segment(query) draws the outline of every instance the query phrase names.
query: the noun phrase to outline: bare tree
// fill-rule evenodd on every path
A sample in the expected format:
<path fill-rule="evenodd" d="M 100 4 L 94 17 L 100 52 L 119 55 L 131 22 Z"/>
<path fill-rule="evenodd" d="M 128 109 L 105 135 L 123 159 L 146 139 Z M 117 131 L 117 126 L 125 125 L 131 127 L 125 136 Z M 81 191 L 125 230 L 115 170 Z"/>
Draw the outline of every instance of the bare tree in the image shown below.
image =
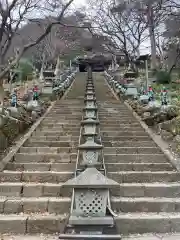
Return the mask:
<path fill-rule="evenodd" d="M 156 50 L 158 57 L 159 55 L 160 63 L 160 68 L 166 68 L 166 56 L 165 52 L 166 44 L 166 40 L 163 35 L 162 33 L 157 31 L 155 35 L 156 46 Z"/>
<path fill-rule="evenodd" d="M 105 35 L 109 37 L 115 51 L 123 51 L 125 55 L 127 60 L 131 63 L 134 56 L 140 54 L 139 48 L 141 43 L 147 39 L 146 31 L 147 27 L 146 21 L 144 21 L 144 14 L 142 14 L 135 9 L 131 10 L 127 9 L 124 5 L 121 5 L 121 8 L 116 9 L 116 3 L 111 1 L 105 0 L 107 1 L 97 0 L 99 1 L 89 3 L 91 7 L 92 11 L 92 15 L 91 17 L 94 21 L 94 26 Z"/>
<path fill-rule="evenodd" d="M 4 66 L 0 73 L 0 79 L 2 79 L 5 75 L 20 59 L 25 52 L 29 49 L 35 46 L 41 42 L 51 31 L 54 26 L 62 23 L 62 21 L 67 10 L 73 1 L 74 0 L 68 0 L 67 2 L 50 0 L 16 0 L 8 1 L 0 0 L 0 51 L 1 53 L 0 64 Z M 5 58 L 8 51 L 11 47 L 12 39 L 18 36 L 20 27 L 28 20 L 30 20 L 30 15 L 38 13 L 42 14 L 43 11 L 47 15 L 52 14 L 56 14 L 56 16 L 50 19 L 45 26 L 45 28 L 36 38 L 26 42 L 21 41 L 21 45 L 19 47 L 19 51 L 16 57 L 12 60 L 10 64 L 7 65 Z M 2 82 L 0 80 L 1 86 Z"/>
<path fill-rule="evenodd" d="M 34 60 L 41 62 L 44 55 L 45 55 L 46 61 L 53 61 L 53 59 L 56 59 L 59 55 L 63 55 L 68 49 L 69 51 L 78 46 L 77 41 L 78 37 L 79 39 L 79 34 L 77 34 L 77 30 L 76 26 L 72 27 L 67 26 L 60 26 L 58 25 L 53 27 L 51 31 L 39 44 L 35 45 L 33 49 L 31 47 L 31 54 Z M 27 25 L 27 31 L 29 27 Z M 26 54 L 30 55 L 29 53 Z M 45 25 L 44 28 L 45 30 Z"/>
<path fill-rule="evenodd" d="M 162 35 L 163 30 L 164 26 L 164 22 L 168 15 L 171 10 L 171 8 L 169 4 L 171 0 L 144 0 L 140 1 L 136 0 L 131 0 L 127 2 L 124 2 L 125 8 L 132 10 L 133 9 L 134 9 L 145 16 L 141 19 L 146 22 L 148 30 L 148 38 L 150 39 L 151 51 L 151 68 L 153 69 L 157 68 L 157 64 L 156 59 L 157 61 L 156 55 L 157 51 L 159 54 L 159 49 L 157 49 L 157 40 L 160 38 L 157 38 L 157 33 L 161 35 Z M 116 6 L 117 10 L 122 7 L 122 2 L 121 2 Z"/>
<path fill-rule="evenodd" d="M 164 36 L 166 40 L 166 63 L 168 67 L 169 72 L 171 72 L 175 67 L 179 67 L 180 63 L 180 21 L 180 12 L 179 10 L 180 8 L 176 8 L 177 5 L 172 5 L 173 7 L 173 11 L 171 11 L 171 12 L 168 19 L 166 21 L 166 29 L 164 33 Z"/>

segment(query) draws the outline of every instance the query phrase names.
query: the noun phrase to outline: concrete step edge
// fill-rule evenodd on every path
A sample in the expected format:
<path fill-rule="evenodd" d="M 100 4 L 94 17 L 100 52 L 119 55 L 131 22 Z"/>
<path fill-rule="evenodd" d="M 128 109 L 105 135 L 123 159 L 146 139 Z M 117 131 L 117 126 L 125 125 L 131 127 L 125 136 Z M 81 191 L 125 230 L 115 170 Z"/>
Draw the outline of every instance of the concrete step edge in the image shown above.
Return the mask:
<path fill-rule="evenodd" d="M 180 203 L 180 198 L 178 197 L 171 198 L 163 197 L 111 197 L 111 201 L 114 202 L 121 202 L 119 203 L 124 202 L 140 202 L 161 203 L 165 202 L 168 203 Z"/>

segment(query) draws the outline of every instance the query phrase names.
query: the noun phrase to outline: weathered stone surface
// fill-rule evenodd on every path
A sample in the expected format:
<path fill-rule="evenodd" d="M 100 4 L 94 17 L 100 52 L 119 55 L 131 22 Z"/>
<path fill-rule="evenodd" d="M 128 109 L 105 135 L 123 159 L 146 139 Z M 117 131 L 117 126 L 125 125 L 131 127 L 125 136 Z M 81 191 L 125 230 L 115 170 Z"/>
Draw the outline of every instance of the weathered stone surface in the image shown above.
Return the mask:
<path fill-rule="evenodd" d="M 48 206 L 48 199 L 46 198 L 31 198 L 27 199 L 23 199 L 23 212 L 26 213 L 38 213 L 38 212 L 43 214 L 43 213 L 47 212 Z"/>
<path fill-rule="evenodd" d="M 66 217 L 62 215 L 41 215 L 36 215 L 28 218 L 27 223 L 27 233 L 35 234 L 36 233 L 45 233 L 52 234 L 58 232 L 62 232 L 65 226 L 65 223 Z"/>
<path fill-rule="evenodd" d="M 15 197 L 19 197 L 21 194 L 22 189 L 23 185 L 22 183 L 11 183 L 5 182 L 7 183 L 0 183 L 0 196 Z"/>
<path fill-rule="evenodd" d="M 69 212 L 71 203 L 71 199 L 69 198 L 49 198 L 48 208 L 48 212 L 51 213 L 63 214 Z"/>
<path fill-rule="evenodd" d="M 29 184 L 25 184 L 23 187 L 23 196 L 26 197 L 41 197 L 43 193 L 43 185 L 35 183 L 27 183 Z"/>
<path fill-rule="evenodd" d="M 23 216 L 11 215 L 0 215 L 0 232 L 1 234 L 6 233 L 25 234 L 26 232 L 26 225 L 27 217 Z"/>
<path fill-rule="evenodd" d="M 4 204 L 4 213 L 7 214 L 14 214 L 23 212 L 23 208 L 22 203 L 20 200 L 10 199 L 11 200 L 6 200 L 6 202 Z"/>

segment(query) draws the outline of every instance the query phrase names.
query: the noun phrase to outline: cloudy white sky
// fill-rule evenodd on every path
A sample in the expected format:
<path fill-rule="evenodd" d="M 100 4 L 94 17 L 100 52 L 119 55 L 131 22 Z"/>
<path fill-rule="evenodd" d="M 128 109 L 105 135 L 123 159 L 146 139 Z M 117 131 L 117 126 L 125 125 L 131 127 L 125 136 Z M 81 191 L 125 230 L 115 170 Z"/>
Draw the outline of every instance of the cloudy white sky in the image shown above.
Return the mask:
<path fill-rule="evenodd" d="M 74 4 L 79 7 L 80 6 L 84 5 L 85 3 L 86 5 L 86 0 L 74 0 Z"/>

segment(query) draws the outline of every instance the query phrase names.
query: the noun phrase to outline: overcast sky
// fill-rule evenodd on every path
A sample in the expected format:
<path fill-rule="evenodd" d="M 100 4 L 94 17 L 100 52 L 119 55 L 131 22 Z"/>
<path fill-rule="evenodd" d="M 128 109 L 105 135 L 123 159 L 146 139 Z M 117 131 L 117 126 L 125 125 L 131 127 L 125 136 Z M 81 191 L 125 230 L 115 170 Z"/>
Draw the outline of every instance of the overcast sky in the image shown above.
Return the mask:
<path fill-rule="evenodd" d="M 74 0 L 74 4 L 78 6 L 78 7 L 85 4 L 86 2 L 86 0 Z"/>

